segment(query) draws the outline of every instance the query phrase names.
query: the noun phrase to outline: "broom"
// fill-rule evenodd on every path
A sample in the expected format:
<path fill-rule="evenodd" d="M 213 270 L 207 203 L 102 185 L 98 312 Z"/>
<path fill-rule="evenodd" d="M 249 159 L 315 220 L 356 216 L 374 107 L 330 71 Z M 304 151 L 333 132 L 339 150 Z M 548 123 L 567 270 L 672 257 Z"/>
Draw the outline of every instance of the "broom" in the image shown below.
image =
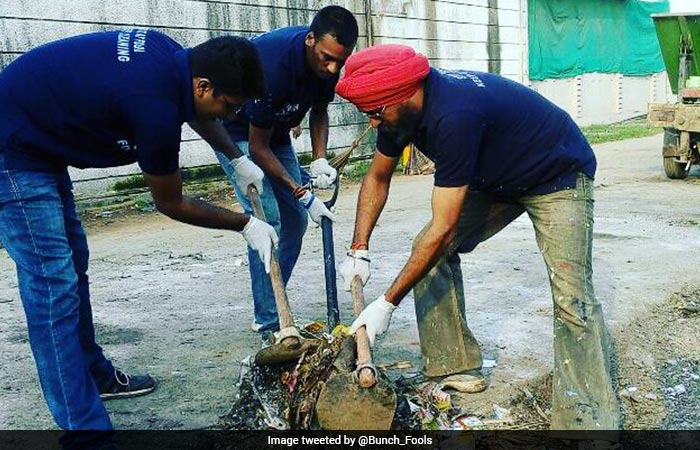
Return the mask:
<path fill-rule="evenodd" d="M 334 168 L 339 172 L 341 172 L 342 168 L 346 165 L 353 151 L 359 146 L 361 142 L 368 133 L 372 128 L 370 125 L 365 130 L 357 139 L 353 141 L 350 147 L 333 157 L 329 162 L 330 166 Z"/>

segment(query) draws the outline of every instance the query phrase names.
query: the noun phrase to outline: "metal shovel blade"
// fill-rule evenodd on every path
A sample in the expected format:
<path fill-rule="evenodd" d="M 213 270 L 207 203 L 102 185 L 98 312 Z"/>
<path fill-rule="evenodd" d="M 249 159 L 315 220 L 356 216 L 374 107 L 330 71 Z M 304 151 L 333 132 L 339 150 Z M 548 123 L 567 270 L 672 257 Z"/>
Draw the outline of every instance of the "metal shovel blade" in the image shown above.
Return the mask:
<path fill-rule="evenodd" d="M 381 377 L 372 388 L 361 388 L 354 372 L 336 374 L 327 381 L 321 389 L 316 405 L 316 413 L 319 423 L 323 429 L 330 430 L 390 430 L 393 421 L 397 405 L 397 396 L 391 385 Z"/>

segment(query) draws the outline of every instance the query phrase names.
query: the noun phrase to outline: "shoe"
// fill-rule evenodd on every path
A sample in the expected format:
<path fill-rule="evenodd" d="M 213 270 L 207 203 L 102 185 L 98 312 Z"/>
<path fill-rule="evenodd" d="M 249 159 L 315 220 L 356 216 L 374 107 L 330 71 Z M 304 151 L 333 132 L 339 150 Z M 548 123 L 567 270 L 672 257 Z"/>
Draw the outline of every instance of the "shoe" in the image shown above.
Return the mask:
<path fill-rule="evenodd" d="M 262 328 L 262 324 L 257 323 L 255 320 L 251 323 L 251 327 L 252 331 L 257 332 Z"/>
<path fill-rule="evenodd" d="M 478 393 L 484 391 L 488 386 L 488 385 L 481 371 L 470 371 L 469 373 L 457 374 L 446 377 L 439 382 L 443 389 L 453 389 L 462 393 Z"/>
<path fill-rule="evenodd" d="M 153 391 L 156 386 L 155 380 L 149 375 L 130 375 L 115 367 L 114 374 L 114 379 L 109 387 L 100 391 L 100 399 L 105 400 L 128 398 L 145 395 Z"/>

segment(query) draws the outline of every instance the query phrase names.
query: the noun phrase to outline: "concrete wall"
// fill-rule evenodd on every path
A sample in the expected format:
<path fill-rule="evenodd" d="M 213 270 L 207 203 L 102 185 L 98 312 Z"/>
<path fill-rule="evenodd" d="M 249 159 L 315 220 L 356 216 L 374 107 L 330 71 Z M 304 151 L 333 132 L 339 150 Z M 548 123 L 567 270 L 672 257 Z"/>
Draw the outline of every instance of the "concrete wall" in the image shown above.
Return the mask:
<path fill-rule="evenodd" d="M 467 68 L 497 72 L 520 81 L 526 80 L 522 72 L 528 58 L 522 51 L 524 25 L 521 4 L 524 0 L 274 0 L 0 0 L 0 67 L 4 67 L 20 54 L 42 43 L 85 32 L 117 28 L 146 27 L 161 30 L 188 47 L 214 36 L 231 33 L 248 37 L 278 27 L 308 24 L 316 11 L 329 4 L 340 4 L 355 13 L 360 27 L 359 49 L 370 43 L 405 43 L 426 54 L 434 66 L 448 68 Z M 364 128 L 366 121 L 353 106 L 336 98 L 330 109 L 331 128 L 328 149 L 338 151 L 346 148 Z M 138 169 L 134 165 L 108 170 L 72 170 L 78 193 L 91 193 L 105 189 L 115 181 L 110 177 L 137 173 Z M 183 129 L 181 165 L 187 167 L 216 162 L 211 151 L 186 125 Z M 299 152 L 311 151 L 307 128 L 295 144 Z M 365 152 L 372 150 L 371 144 L 359 149 Z"/>
<path fill-rule="evenodd" d="M 620 121 L 646 114 L 648 103 L 673 101 L 674 97 L 670 89 L 665 71 L 651 76 L 625 76 L 618 74 L 589 73 L 566 79 L 554 79 L 531 82 L 531 87 L 567 111 L 576 121 L 580 125 L 611 123 Z"/>
<path fill-rule="evenodd" d="M 523 76 L 528 80 L 529 86 L 568 112 L 580 126 L 618 122 L 631 118 L 646 114 L 648 103 L 673 101 L 673 95 L 665 72 L 647 76 L 626 76 L 619 74 L 587 73 L 576 77 L 563 79 L 529 80 L 528 65 L 524 64 Z M 527 29 L 527 16 L 525 7 L 524 12 L 525 29 Z M 527 37 L 523 42 L 527 46 Z"/>

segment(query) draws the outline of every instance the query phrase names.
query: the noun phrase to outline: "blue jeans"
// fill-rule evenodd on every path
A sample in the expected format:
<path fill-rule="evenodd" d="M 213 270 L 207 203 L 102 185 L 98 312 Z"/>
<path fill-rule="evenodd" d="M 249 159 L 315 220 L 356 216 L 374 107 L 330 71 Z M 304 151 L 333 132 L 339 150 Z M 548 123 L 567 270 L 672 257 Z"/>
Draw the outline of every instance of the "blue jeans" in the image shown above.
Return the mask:
<path fill-rule="evenodd" d="M 274 227 L 279 237 L 278 256 L 284 283 L 288 282 L 299 256 L 308 221 L 307 212 L 289 190 L 273 180 L 265 176 L 261 200 L 267 223 Z M 277 310 L 270 278 L 265 272 L 264 266 L 256 252 L 248 247 L 248 256 L 252 288 L 255 321 L 262 326 L 260 332 L 279 330 Z M 302 184 L 303 174 L 292 144 L 271 147 L 271 149 L 289 174 L 297 183 Z M 246 213 L 252 215 L 252 208 L 246 194 L 238 186 L 233 172 L 226 156 L 219 152 L 215 152 L 225 171 L 240 203 Z M 244 153 L 249 154 L 248 142 L 242 141 L 236 143 Z"/>
<path fill-rule="evenodd" d="M 30 342 L 44 396 L 54 419 L 61 428 L 70 430 L 85 429 L 103 430 L 112 428 L 111 422 L 99 396 L 98 388 L 111 382 L 115 370 L 95 341 L 87 274 L 89 254 L 86 236 L 77 214 L 72 192 L 72 184 L 66 170 L 59 172 L 41 172 L 6 169 L 3 154 L 0 149 L 0 239 L 16 265 L 20 295 L 26 316 Z"/>

